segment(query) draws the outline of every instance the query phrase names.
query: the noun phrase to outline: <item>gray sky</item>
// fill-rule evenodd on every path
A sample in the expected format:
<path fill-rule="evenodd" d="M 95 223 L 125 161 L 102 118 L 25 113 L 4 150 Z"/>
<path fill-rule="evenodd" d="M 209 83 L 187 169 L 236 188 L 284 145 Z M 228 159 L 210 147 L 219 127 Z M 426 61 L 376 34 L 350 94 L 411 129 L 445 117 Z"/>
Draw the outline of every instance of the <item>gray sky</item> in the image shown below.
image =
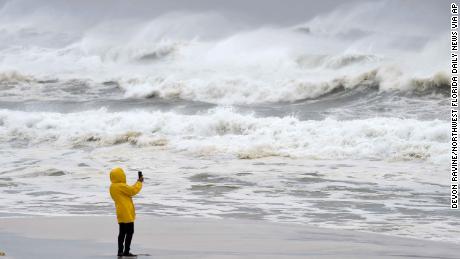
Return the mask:
<path fill-rule="evenodd" d="M 126 0 L 28 0 L 0 0 L 0 5 L 9 2 L 18 2 L 16 12 L 25 14 L 38 8 L 50 8 L 84 17 L 104 16 L 111 17 L 129 16 L 154 17 L 167 12 L 179 10 L 187 10 L 196 12 L 217 11 L 230 18 L 237 19 L 252 23 L 288 25 L 305 22 L 316 15 L 329 12 L 337 7 L 341 8 L 362 2 L 380 2 L 378 1 L 352 0 L 345 1 L 340 0 L 241 0 Z M 415 23 L 417 18 L 427 20 L 440 25 L 444 22 L 444 18 L 449 15 L 450 0 L 393 0 L 388 2 L 389 9 L 383 12 L 398 12 L 411 18 Z M 410 17 L 412 13 L 415 17 Z M 340 23 L 340 17 L 337 18 Z"/>

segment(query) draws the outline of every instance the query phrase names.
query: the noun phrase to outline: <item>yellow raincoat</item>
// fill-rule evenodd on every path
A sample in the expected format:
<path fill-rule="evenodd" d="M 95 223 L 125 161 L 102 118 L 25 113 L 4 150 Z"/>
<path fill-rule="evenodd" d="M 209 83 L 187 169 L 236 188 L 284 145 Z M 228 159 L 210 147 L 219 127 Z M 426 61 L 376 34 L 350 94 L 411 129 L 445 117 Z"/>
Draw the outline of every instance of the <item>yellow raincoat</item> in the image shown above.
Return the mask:
<path fill-rule="evenodd" d="M 126 184 L 126 177 L 124 171 L 118 167 L 113 169 L 110 173 L 110 178 L 112 183 L 110 187 L 110 194 L 115 203 L 117 217 L 118 223 L 127 223 L 134 222 L 135 218 L 135 208 L 131 197 L 137 194 L 141 190 L 142 186 L 142 182 L 138 181 L 132 186 Z"/>

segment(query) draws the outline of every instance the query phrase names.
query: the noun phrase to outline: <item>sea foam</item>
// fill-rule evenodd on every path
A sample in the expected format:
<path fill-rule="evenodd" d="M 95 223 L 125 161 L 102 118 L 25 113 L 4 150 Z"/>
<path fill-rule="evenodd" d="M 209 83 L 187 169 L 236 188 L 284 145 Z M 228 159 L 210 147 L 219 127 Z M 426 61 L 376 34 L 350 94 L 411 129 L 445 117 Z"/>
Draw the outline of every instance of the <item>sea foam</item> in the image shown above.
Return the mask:
<path fill-rule="evenodd" d="M 162 146 L 176 151 L 187 152 L 197 155 L 230 155 L 242 158 L 256 158 L 268 156 L 278 156 L 301 157 L 315 159 L 363 159 L 400 160 L 425 160 L 437 163 L 445 162 L 447 158 L 448 124 L 439 120 L 421 121 L 412 119 L 384 118 L 357 119 L 344 121 L 333 119 L 301 121 L 294 117 L 257 117 L 251 114 L 242 114 L 227 108 L 216 108 L 198 115 L 186 115 L 173 112 L 145 111 L 108 112 L 104 109 L 70 113 L 38 112 L 25 112 L 0 109 L 0 128 L 2 142 L 21 141 L 35 145 L 43 144 L 67 147 L 96 146 L 107 146 L 127 143 L 140 146 Z"/>

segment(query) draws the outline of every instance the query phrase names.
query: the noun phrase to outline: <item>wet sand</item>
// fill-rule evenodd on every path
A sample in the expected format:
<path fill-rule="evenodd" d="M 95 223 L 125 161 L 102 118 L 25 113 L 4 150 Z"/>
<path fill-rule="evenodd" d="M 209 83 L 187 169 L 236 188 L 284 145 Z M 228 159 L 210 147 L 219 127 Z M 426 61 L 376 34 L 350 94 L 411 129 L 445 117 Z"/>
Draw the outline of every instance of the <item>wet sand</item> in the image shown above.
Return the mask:
<path fill-rule="evenodd" d="M 140 215 L 136 221 L 132 252 L 142 254 L 150 254 L 149 258 L 364 258 L 458 258 L 458 244 L 396 237 L 352 231 L 327 229 L 289 224 L 280 224 L 251 220 L 198 219 L 193 218 L 159 217 Z M 6 252 L 8 258 L 116 258 L 116 238 L 118 227 L 113 216 L 72 216 L 63 217 L 1 218 L 0 223 L 0 250 Z"/>

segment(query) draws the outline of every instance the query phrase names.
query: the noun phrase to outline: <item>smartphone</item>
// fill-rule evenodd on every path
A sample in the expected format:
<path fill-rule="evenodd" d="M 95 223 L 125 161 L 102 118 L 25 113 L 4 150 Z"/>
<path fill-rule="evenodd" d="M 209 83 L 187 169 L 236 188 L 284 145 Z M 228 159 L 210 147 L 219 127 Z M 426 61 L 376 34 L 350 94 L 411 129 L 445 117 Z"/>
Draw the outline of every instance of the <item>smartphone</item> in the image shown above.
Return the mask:
<path fill-rule="evenodd" d="M 138 171 L 138 178 L 139 178 L 143 177 L 142 171 Z"/>

